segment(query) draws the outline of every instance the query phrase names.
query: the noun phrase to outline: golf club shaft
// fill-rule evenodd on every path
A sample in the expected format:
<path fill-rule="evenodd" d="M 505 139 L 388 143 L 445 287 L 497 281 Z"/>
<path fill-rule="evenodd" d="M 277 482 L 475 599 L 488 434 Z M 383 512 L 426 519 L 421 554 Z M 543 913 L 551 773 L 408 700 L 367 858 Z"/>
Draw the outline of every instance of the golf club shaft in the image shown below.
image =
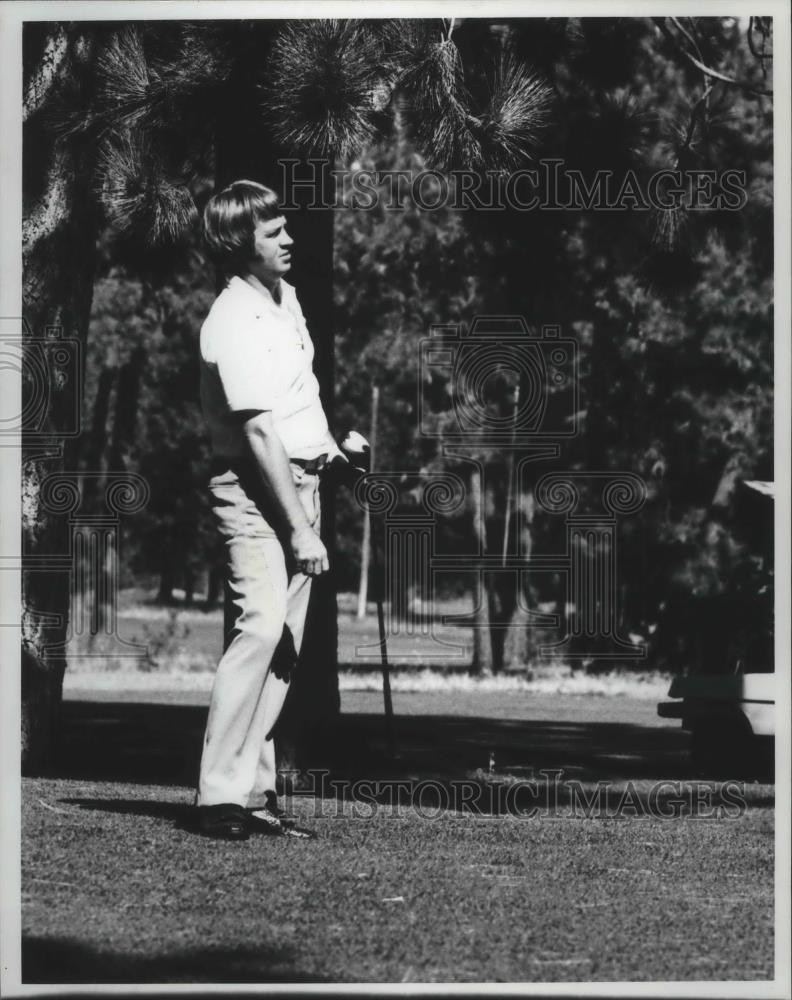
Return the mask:
<path fill-rule="evenodd" d="M 372 522 L 371 527 L 371 541 L 372 567 L 375 579 L 375 590 L 380 644 L 381 666 L 383 681 L 383 692 L 386 729 L 387 749 L 390 756 L 395 755 L 395 746 L 394 723 L 387 644 L 384 615 L 383 597 L 384 587 L 384 573 L 379 560 L 377 537 Z M 371 518 L 370 511 L 366 516 Z"/>

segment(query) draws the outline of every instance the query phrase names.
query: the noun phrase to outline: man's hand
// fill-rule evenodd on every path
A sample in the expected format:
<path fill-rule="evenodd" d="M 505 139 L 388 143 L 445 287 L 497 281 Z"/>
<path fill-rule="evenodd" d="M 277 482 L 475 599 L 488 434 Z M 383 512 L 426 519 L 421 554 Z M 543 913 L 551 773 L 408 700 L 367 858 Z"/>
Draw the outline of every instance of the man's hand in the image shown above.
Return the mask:
<path fill-rule="evenodd" d="M 326 548 L 311 526 L 299 498 L 293 479 L 289 461 L 281 441 L 274 429 L 271 411 L 261 411 L 246 419 L 243 428 L 252 456 L 256 462 L 263 486 L 273 501 L 283 524 L 288 528 L 289 546 L 298 571 L 308 576 L 316 576 L 330 569 Z"/>
<path fill-rule="evenodd" d="M 329 561 L 325 547 L 318 535 L 309 525 L 293 530 L 290 537 L 291 550 L 298 570 L 308 576 L 317 576 L 329 570 Z"/>
<path fill-rule="evenodd" d="M 327 466 L 329 477 L 334 484 L 354 488 L 358 481 L 370 469 L 370 445 L 359 433 L 352 431 L 346 437 Z"/>

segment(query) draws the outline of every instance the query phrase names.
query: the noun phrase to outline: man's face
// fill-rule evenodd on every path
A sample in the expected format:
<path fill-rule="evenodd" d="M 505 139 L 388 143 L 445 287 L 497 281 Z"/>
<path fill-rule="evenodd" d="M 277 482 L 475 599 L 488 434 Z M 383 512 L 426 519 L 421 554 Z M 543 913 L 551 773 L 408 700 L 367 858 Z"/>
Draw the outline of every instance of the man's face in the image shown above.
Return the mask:
<path fill-rule="evenodd" d="M 265 284 L 270 284 L 288 272 L 291 266 L 291 258 L 289 249 L 294 242 L 286 231 L 286 221 L 283 215 L 270 220 L 260 220 L 257 224 L 254 233 L 254 258 L 250 264 L 250 272 Z"/>

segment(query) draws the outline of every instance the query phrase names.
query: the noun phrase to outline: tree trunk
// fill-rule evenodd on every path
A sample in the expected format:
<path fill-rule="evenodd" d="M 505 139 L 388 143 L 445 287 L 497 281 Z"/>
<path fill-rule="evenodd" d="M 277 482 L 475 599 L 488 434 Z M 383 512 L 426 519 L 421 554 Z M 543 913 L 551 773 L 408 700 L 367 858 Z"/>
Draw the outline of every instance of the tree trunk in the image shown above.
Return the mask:
<path fill-rule="evenodd" d="M 96 397 L 94 403 L 92 422 L 89 438 L 84 453 L 83 462 L 87 471 L 98 471 L 102 467 L 107 441 L 107 423 L 109 412 L 111 394 L 117 371 L 113 368 L 103 367 L 98 380 Z"/>
<path fill-rule="evenodd" d="M 489 636 L 491 648 L 492 671 L 495 675 L 503 671 L 505 663 L 504 655 L 508 624 L 511 616 L 516 598 L 515 583 L 512 574 L 504 574 L 497 571 L 486 575 L 489 616 Z M 510 502 L 507 494 L 500 489 L 500 483 L 494 484 L 491 480 L 486 488 L 485 509 L 496 512 L 503 511 L 503 519 L 495 518 L 490 523 L 490 537 L 500 538 L 500 555 L 502 559 L 506 551 L 508 536 L 508 525 L 510 517 Z"/>
<path fill-rule="evenodd" d="M 524 586 L 516 591 L 509 606 L 509 627 L 505 634 L 503 657 L 505 666 L 529 670 L 535 653 L 534 629 L 529 622 L 530 616 L 526 609 L 529 605 L 529 586 L 524 574 L 520 576 Z M 520 544 L 520 551 L 527 559 L 531 556 L 533 539 L 532 530 L 535 507 L 534 503 L 533 490 L 529 489 L 524 494 L 518 493 L 515 503 L 515 512 L 519 518 Z"/>
<path fill-rule="evenodd" d="M 323 764 L 326 760 L 328 745 L 332 745 L 330 734 L 341 710 L 338 676 L 338 634 L 336 593 L 333 566 L 336 552 L 335 493 L 326 482 L 321 488 L 322 536 L 331 563 L 331 572 L 321 576 L 314 582 L 299 665 L 284 708 L 283 724 L 280 728 L 284 768 L 291 769 Z M 335 366 L 333 316 L 333 209 L 306 210 L 289 215 L 297 262 L 292 275 L 315 348 L 314 369 L 319 382 L 323 406 L 332 429 L 333 425 Z M 329 191 L 332 179 L 327 167 L 325 180 Z"/>
<path fill-rule="evenodd" d="M 103 472 L 107 466 L 106 454 L 108 434 L 107 424 L 110 411 L 110 405 L 117 374 L 116 368 L 103 367 L 99 377 L 90 430 L 81 441 L 78 462 L 80 469 L 86 472 Z M 82 490 L 82 503 L 86 511 L 95 512 L 101 485 L 98 477 L 86 476 L 83 481 Z"/>
<path fill-rule="evenodd" d="M 160 573 L 159 586 L 156 600 L 158 604 L 169 606 L 174 603 L 173 591 L 175 584 L 175 575 L 169 558 L 169 554 L 164 555 L 168 560 L 166 564 L 161 568 Z"/>
<path fill-rule="evenodd" d="M 192 568 L 185 568 L 184 573 L 184 588 L 185 592 L 184 605 L 187 607 L 192 607 L 194 603 L 194 598 L 196 579 L 196 574 Z"/>
<path fill-rule="evenodd" d="M 222 565 L 219 565 L 214 561 L 209 564 L 207 572 L 207 586 L 206 609 L 209 610 L 215 607 L 218 602 L 223 586 L 223 579 L 224 569 Z"/>
<path fill-rule="evenodd" d="M 141 346 L 137 346 L 131 353 L 130 359 L 121 366 L 118 375 L 116 402 L 108 466 L 111 471 L 124 472 L 127 467 L 127 450 L 134 444 L 138 413 L 141 381 L 146 359 L 146 350 Z"/>
<path fill-rule="evenodd" d="M 474 594 L 475 609 L 473 635 L 473 654 L 472 671 L 479 676 L 492 676 L 493 666 L 490 624 L 490 606 L 486 573 L 480 571 L 477 591 Z M 481 473 L 477 464 L 470 473 L 470 492 L 473 518 L 474 532 L 480 555 L 485 556 L 487 551 L 484 501 L 481 484 Z"/>
<path fill-rule="evenodd" d="M 62 644 L 67 634 L 69 607 L 69 573 L 52 567 L 53 557 L 70 555 L 67 514 L 44 506 L 41 487 L 47 475 L 72 467 L 74 449 L 72 445 L 79 421 L 82 360 L 74 364 L 75 353 L 84 352 L 92 297 L 97 224 L 93 208 L 92 179 L 92 150 L 74 140 L 55 140 L 47 115 L 63 82 L 76 80 L 94 55 L 92 34 L 78 26 L 44 23 L 25 26 L 25 81 L 23 171 L 23 229 L 22 233 L 24 341 L 28 363 L 23 374 L 23 398 L 41 401 L 41 407 L 22 425 L 22 762 L 25 773 L 41 772 L 48 764 L 57 727 L 65 663 L 62 655 L 48 655 L 48 648 Z M 36 360 L 46 358 L 46 367 L 37 369 Z"/>

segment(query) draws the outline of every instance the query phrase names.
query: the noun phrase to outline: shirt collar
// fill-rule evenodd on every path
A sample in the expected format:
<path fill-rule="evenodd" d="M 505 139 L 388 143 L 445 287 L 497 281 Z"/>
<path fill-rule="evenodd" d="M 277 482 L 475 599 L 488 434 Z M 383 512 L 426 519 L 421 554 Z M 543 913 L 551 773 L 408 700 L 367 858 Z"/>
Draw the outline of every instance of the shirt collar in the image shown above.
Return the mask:
<path fill-rule="evenodd" d="M 244 297 L 246 301 L 249 301 L 252 307 L 259 310 L 263 307 L 280 310 L 285 302 L 285 285 L 279 278 L 281 297 L 280 305 L 276 302 L 268 290 L 259 291 L 238 275 L 233 275 L 229 280 L 226 287 L 236 296 Z"/>

